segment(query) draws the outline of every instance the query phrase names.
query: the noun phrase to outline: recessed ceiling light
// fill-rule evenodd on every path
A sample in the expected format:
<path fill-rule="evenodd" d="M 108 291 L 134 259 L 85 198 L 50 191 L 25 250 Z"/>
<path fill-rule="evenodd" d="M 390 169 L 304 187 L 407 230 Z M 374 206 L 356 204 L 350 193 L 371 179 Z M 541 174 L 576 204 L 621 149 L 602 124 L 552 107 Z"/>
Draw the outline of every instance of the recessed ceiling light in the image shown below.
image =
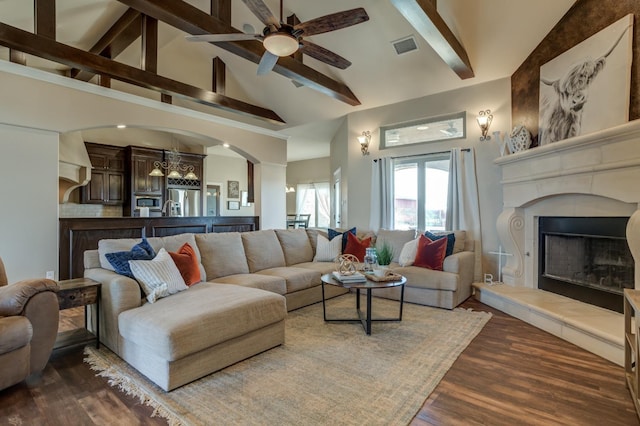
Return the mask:
<path fill-rule="evenodd" d="M 116 126 L 118 129 L 123 129 L 127 127 L 125 124 L 120 124 Z"/>
<path fill-rule="evenodd" d="M 430 128 L 427 126 L 419 126 L 415 128 L 418 130 L 426 130 Z"/>
<path fill-rule="evenodd" d="M 227 143 L 223 143 L 223 147 L 225 148 L 229 148 L 230 145 Z"/>

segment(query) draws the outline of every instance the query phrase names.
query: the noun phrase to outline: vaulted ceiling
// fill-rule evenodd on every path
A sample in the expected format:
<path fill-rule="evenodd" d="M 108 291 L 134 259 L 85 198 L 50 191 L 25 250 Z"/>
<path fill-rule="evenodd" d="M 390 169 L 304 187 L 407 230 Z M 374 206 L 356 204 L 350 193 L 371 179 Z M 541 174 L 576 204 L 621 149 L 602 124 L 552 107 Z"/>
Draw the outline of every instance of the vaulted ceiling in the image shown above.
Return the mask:
<path fill-rule="evenodd" d="M 148 37 L 144 48 L 140 35 L 129 35 L 134 41 L 129 45 L 112 45 L 113 59 L 126 67 L 115 67 L 109 83 L 112 88 L 161 100 L 160 92 L 148 88 L 168 85 L 172 103 L 283 133 L 289 137 L 289 161 L 329 155 L 328 144 L 344 116 L 353 111 L 376 107 L 510 76 L 576 0 L 437 0 L 437 12 L 466 52 L 474 77 L 462 80 L 392 3 L 397 0 L 283 0 L 284 18 L 294 13 L 302 21 L 357 7 L 364 7 L 370 19 L 366 22 L 332 32 L 308 37 L 310 41 L 336 53 L 352 62 L 349 68 L 340 71 L 305 55 L 301 66 L 288 57 L 278 61 L 285 71 L 256 76 L 257 64 L 238 55 L 236 50 L 249 50 L 244 56 L 259 54 L 264 50 L 259 41 L 237 42 L 240 46 L 223 46 L 185 41 L 188 29 L 192 34 L 207 32 L 183 22 L 185 17 L 192 21 L 199 16 L 189 6 L 210 15 L 211 3 L 218 4 L 217 0 L 188 0 L 185 8 L 180 7 L 180 1 L 156 0 L 36 0 L 46 13 L 46 5 L 55 3 L 55 43 L 50 44 L 39 38 L 32 39 L 37 49 L 53 49 L 55 62 L 29 55 L 25 56 L 26 65 L 58 73 L 69 73 L 73 66 L 58 56 L 85 58 L 74 50 L 66 50 L 60 45 L 90 51 L 114 24 L 139 10 L 157 18 L 157 77 L 150 78 L 147 73 L 155 74 L 150 62 L 141 65 L 142 52 L 153 48 L 154 42 Z M 23 0 L 1 0 L 0 8 L 0 44 L 8 47 L 7 39 L 24 36 L 14 28 L 34 34 L 34 3 Z M 239 31 L 260 32 L 264 26 L 240 0 L 231 0 L 231 26 Z M 216 57 L 225 64 L 224 92 L 213 90 L 213 61 Z M 413 35 L 419 49 L 400 55 L 396 54 L 391 42 Z M 263 0 L 277 18 L 280 9 L 279 0 Z M 292 84 L 291 73 L 311 79 L 302 87 Z M 152 79 L 147 88 L 135 84 L 135 77 Z M 10 49 L 0 47 L 0 58 L 10 60 Z M 94 71 L 111 64 L 96 61 Z M 170 13 L 187 14 L 179 20 Z M 100 79 L 93 77 L 92 82 L 100 85 Z M 431 4 L 436 0 L 417 0 Z M 43 18 L 40 23 L 52 22 Z"/>

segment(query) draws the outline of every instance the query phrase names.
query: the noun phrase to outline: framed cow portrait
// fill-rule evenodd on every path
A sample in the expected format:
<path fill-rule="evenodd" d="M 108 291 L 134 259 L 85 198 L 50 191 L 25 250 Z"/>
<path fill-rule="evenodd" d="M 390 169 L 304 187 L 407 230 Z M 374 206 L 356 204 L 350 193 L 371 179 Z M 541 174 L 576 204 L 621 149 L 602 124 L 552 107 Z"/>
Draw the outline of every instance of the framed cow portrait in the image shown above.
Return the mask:
<path fill-rule="evenodd" d="M 539 132 L 539 146 L 608 128 L 628 122 L 629 113 L 633 31 L 633 15 L 629 14 L 548 62 L 540 67 Z"/>

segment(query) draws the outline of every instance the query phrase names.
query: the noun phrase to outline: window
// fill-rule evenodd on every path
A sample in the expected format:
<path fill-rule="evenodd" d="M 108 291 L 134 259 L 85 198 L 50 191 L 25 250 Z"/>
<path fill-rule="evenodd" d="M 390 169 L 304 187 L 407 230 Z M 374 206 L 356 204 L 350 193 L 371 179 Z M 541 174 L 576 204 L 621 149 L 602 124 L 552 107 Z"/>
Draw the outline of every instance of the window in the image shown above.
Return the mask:
<path fill-rule="evenodd" d="M 406 145 L 454 139 L 466 138 L 466 112 L 452 114 L 443 116 L 427 118 L 419 120 L 380 127 L 380 133 L 381 137 L 380 144 L 380 149 Z"/>
<path fill-rule="evenodd" d="M 330 187 L 328 182 L 319 182 L 321 183 L 301 184 L 297 184 L 296 201 L 296 213 L 301 214 L 310 214 L 309 226 L 314 227 L 329 227 L 330 215 Z"/>
<path fill-rule="evenodd" d="M 393 192 L 394 206 L 394 229 L 445 230 L 446 219 L 450 159 L 450 153 L 398 159 L 394 160 L 393 174 L 394 184 Z"/>

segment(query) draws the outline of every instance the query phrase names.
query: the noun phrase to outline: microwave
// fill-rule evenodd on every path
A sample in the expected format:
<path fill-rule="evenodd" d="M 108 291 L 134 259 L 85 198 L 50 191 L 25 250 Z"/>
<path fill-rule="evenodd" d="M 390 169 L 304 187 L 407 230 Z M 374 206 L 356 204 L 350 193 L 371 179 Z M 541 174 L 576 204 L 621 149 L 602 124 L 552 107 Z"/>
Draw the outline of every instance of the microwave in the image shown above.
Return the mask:
<path fill-rule="evenodd" d="M 136 196 L 135 198 L 136 208 L 144 207 L 160 209 L 161 205 L 161 201 L 162 203 L 161 197 L 157 196 L 158 197 L 152 196 Z"/>

